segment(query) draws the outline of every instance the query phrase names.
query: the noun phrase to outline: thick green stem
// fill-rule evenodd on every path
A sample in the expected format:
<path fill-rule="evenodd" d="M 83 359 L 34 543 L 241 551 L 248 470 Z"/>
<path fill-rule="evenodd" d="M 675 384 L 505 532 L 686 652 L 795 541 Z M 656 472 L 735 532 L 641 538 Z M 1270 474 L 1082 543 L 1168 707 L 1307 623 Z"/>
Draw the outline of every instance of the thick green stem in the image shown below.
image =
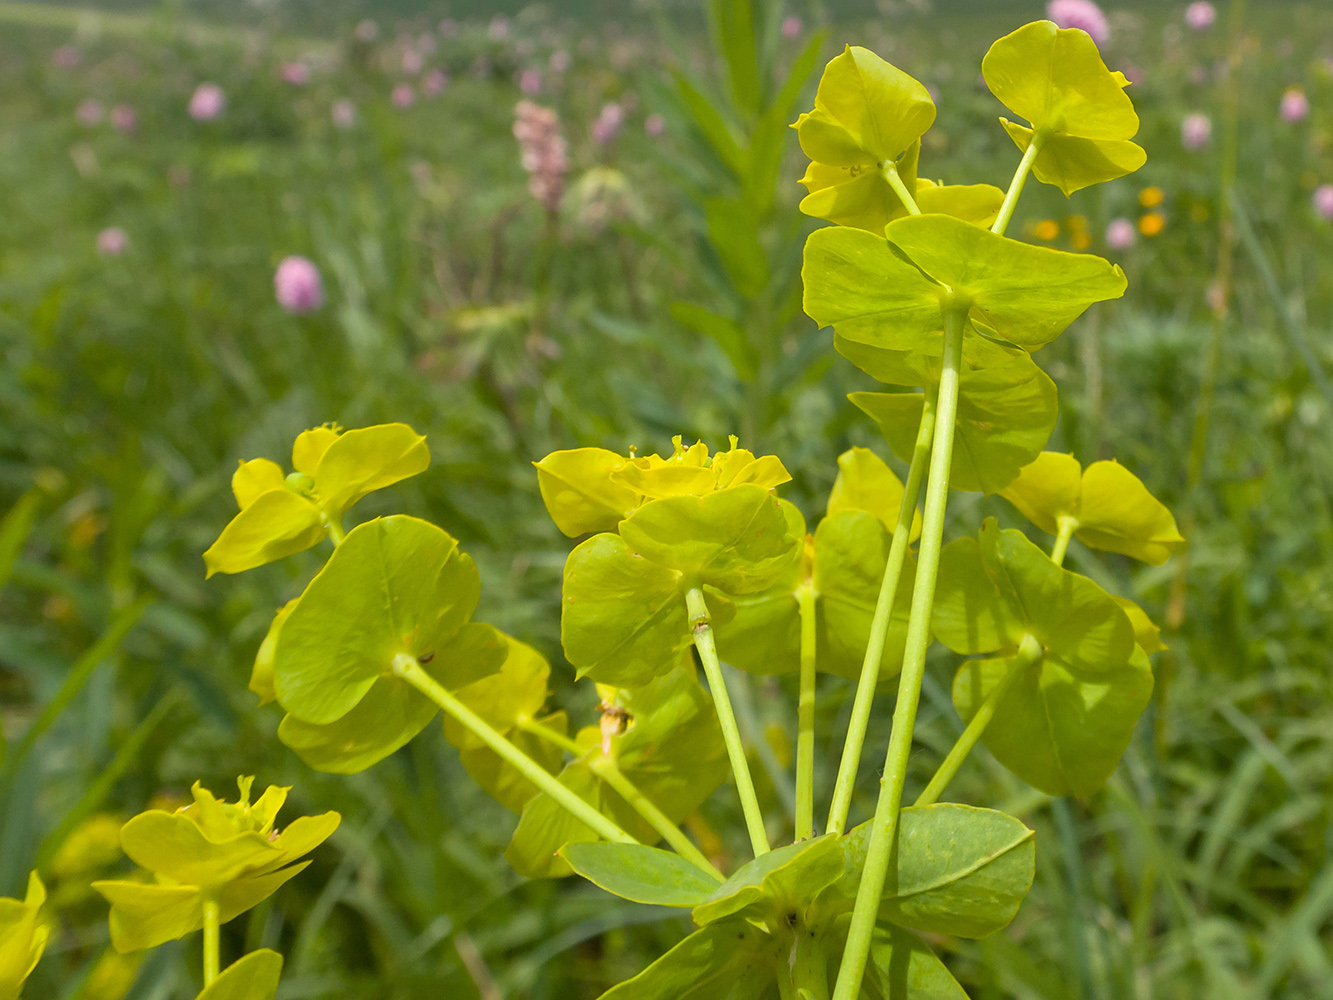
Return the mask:
<path fill-rule="evenodd" d="M 209 986 L 217 979 L 220 969 L 220 906 L 216 898 L 204 898 L 203 907 L 203 974 L 205 987 Z"/>
<path fill-rule="evenodd" d="M 927 392 L 912 458 L 873 619 L 843 751 L 827 824 L 827 831 L 840 834 L 845 830 L 854 788 L 881 668 L 884 646 L 911 537 L 911 527 L 915 517 L 922 481 L 929 461 L 934 433 L 937 394 L 933 389 Z"/>
<path fill-rule="evenodd" d="M 614 842 L 636 844 L 636 840 L 561 783 L 551 774 L 511 743 L 426 672 L 414 657 L 400 653 L 393 661 L 393 674 L 423 693 L 453 718 L 483 741 L 488 747 L 578 819 L 592 828 L 599 836 Z"/>
<path fill-rule="evenodd" d="M 668 816 L 663 812 L 621 772 L 614 759 L 597 753 L 589 761 L 590 768 L 615 791 L 680 855 L 691 862 L 719 883 L 724 882 L 724 877 Z"/>
<path fill-rule="evenodd" d="M 1034 134 L 1012 180 L 996 219 L 991 228 L 992 233 L 1003 235 L 1007 229 L 1032 167 L 1043 143 L 1038 134 Z"/>
<path fill-rule="evenodd" d="M 908 190 L 897 169 L 896 163 L 890 162 L 881 167 L 881 173 L 902 202 L 904 206 L 911 215 L 920 215 L 921 211 L 914 197 L 913 193 Z"/>
<path fill-rule="evenodd" d="M 326 533 L 336 548 L 345 540 L 346 534 L 340 521 L 326 517 L 322 517 L 322 523 Z"/>
<path fill-rule="evenodd" d="M 800 620 L 800 660 L 795 798 L 795 839 L 799 841 L 813 837 L 813 793 L 816 680 L 816 595 L 812 580 L 807 579 L 796 591 Z"/>
<path fill-rule="evenodd" d="M 986 696 L 961 735 L 926 787 L 916 800 L 914 806 L 931 805 L 938 800 L 984 733 L 992 719 L 998 704 L 1023 672 L 1041 659 L 1043 651 L 1039 643 L 1030 635 L 1024 637 L 1017 654 L 1000 683 Z"/>
<path fill-rule="evenodd" d="M 695 642 L 715 706 L 728 754 L 754 853 L 758 857 L 769 852 L 770 848 L 764 824 L 763 816 L 754 787 L 745 750 L 727 690 L 716 650 L 708 609 L 701 589 L 694 587 L 686 592 L 687 611 Z"/>
<path fill-rule="evenodd" d="M 538 721 L 528 718 L 520 718 L 516 724 L 518 728 L 548 742 L 577 757 L 583 756 L 587 751 L 588 747 L 583 747 L 566 735 Z"/>
<path fill-rule="evenodd" d="M 827 961 L 827 943 L 804 924 L 798 924 L 795 929 L 796 934 L 791 969 L 793 982 L 800 1000 L 829 1000 L 828 966 Z"/>
<path fill-rule="evenodd" d="M 1068 515 L 1059 516 L 1057 521 L 1058 535 L 1050 556 L 1057 567 L 1062 565 L 1065 557 L 1068 545 L 1079 524 L 1077 519 Z"/>
<path fill-rule="evenodd" d="M 930 636 L 930 629 L 948 497 L 957 407 L 966 304 L 954 301 L 951 292 L 943 303 L 944 321 L 943 362 L 938 392 L 937 419 L 924 507 L 923 526 L 903 663 L 888 750 L 863 873 L 858 888 L 833 1000 L 856 1000 L 860 991 L 896 834 Z"/>

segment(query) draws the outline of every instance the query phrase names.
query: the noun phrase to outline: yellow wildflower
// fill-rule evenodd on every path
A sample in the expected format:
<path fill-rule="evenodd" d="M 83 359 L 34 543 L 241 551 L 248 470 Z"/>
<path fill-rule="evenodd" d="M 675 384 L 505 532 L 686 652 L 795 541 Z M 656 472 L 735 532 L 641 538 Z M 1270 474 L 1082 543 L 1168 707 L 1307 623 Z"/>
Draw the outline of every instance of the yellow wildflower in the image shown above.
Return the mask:
<path fill-rule="evenodd" d="M 1037 239 L 1048 242 L 1056 239 L 1060 233 L 1060 227 L 1059 223 L 1051 219 L 1045 219 L 1037 222 L 1033 229 L 1033 233 Z"/>
<path fill-rule="evenodd" d="M 1142 216 L 1139 221 L 1138 228 L 1145 237 L 1155 237 L 1163 231 L 1166 225 L 1166 218 L 1161 212 L 1151 212 Z"/>
<path fill-rule="evenodd" d="M 1155 186 L 1151 186 L 1141 190 L 1138 196 L 1139 203 L 1143 208 L 1150 209 L 1160 206 L 1164 200 L 1164 191 L 1159 187 Z"/>

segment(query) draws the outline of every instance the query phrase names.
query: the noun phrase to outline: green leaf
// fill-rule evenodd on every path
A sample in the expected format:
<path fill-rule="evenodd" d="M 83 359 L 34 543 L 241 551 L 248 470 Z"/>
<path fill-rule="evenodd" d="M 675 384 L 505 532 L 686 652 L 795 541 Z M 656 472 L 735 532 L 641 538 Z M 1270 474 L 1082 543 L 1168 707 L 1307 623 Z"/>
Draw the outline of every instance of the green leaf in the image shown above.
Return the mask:
<path fill-rule="evenodd" d="M 749 343 L 745 329 L 733 319 L 714 313 L 701 306 L 683 301 L 675 301 L 670 307 L 670 314 L 678 322 L 692 330 L 710 338 L 722 348 L 735 369 L 738 377 L 745 381 L 753 381 L 757 372 L 757 358 Z"/>
<path fill-rule="evenodd" d="M 1125 554 L 1153 565 L 1162 565 L 1183 540 L 1169 510 L 1151 495 L 1140 479 L 1114 461 L 1098 461 L 1083 470 L 1074 456 L 1044 451 L 1002 492 L 1031 522 L 1049 533 L 1058 535 L 1060 518 L 1072 518 L 1078 523 L 1074 536 L 1090 547 Z"/>
<path fill-rule="evenodd" d="M 244 956 L 221 972 L 216 979 L 199 994 L 196 1000 L 272 1000 L 276 994 L 283 965 L 283 956 L 271 950 L 261 949 Z"/>
<path fill-rule="evenodd" d="M 487 747 L 460 750 L 460 760 L 471 777 L 491 796 L 511 811 L 520 813 L 528 802 L 540 793 L 537 786 L 510 764 Z M 557 774 L 562 766 L 563 754 L 558 746 L 526 730 L 518 729 L 510 732 L 507 737 L 519 749 L 549 773 Z M 568 718 L 562 710 L 534 720 L 539 724 L 563 736 L 568 732 Z"/>
<path fill-rule="evenodd" d="M 562 596 L 561 639 L 565 655 L 581 676 L 590 676 L 600 682 L 621 685 L 641 684 L 671 669 L 692 642 L 679 572 L 656 564 L 633 552 L 621 536 L 601 533 L 575 547 L 565 562 Z"/>
<path fill-rule="evenodd" d="M 743 484 L 700 497 L 686 496 L 672 497 L 643 505 L 620 525 L 620 535 L 632 551 L 659 566 L 668 568 L 683 577 L 686 586 L 708 584 L 731 596 L 758 592 L 772 585 L 786 570 L 799 541 L 789 534 L 787 520 L 776 497 L 761 485 Z"/>
<path fill-rule="evenodd" d="M 1127 284 L 1119 267 L 1094 255 L 1069 253 L 1021 243 L 947 215 L 918 215 L 895 220 L 886 230 L 886 237 L 921 270 L 971 303 L 969 317 L 994 331 L 1000 337 L 1027 350 L 1035 350 L 1054 339 L 1093 303 L 1121 297 Z M 894 289 L 882 289 L 870 294 L 891 295 Z"/>
<path fill-rule="evenodd" d="M 745 175 L 748 165 L 747 154 L 741 147 L 731 126 L 696 85 L 679 72 L 674 74 L 678 92 L 682 101 L 692 116 L 696 127 L 720 159 L 738 179 Z"/>
<path fill-rule="evenodd" d="M 672 852 L 644 846 L 602 842 L 590 843 L 570 843 L 559 852 L 575 872 L 612 894 L 639 903 L 676 907 L 691 908 L 703 901 L 717 888 L 717 882 L 705 874 L 693 863 Z"/>
<path fill-rule="evenodd" d="M 752 117 L 759 113 L 763 84 L 760 74 L 753 19 L 752 0 L 709 0 L 708 9 L 711 32 L 715 46 L 722 54 L 726 66 L 731 99 L 735 107 L 743 116 Z"/>
<path fill-rule="evenodd" d="M 502 735 L 508 734 L 523 720 L 536 718 L 545 706 L 550 670 L 550 664 L 536 649 L 511 637 L 497 633 L 505 648 L 503 661 L 498 670 L 454 691 L 458 699 Z M 444 727 L 446 739 L 461 750 L 477 749 L 487 746 L 477 735 L 451 717 L 446 717 Z"/>
<path fill-rule="evenodd" d="M 989 227 L 997 217 L 1005 196 L 1005 192 L 990 184 L 950 185 L 936 184 L 926 179 L 918 179 L 916 183 L 915 198 L 922 214 L 946 214 L 978 226 Z"/>
<path fill-rule="evenodd" d="M 1032 130 L 1001 120 L 1020 149 L 1026 150 L 1035 130 L 1041 148 L 1032 168 L 1039 180 L 1059 187 L 1067 195 L 1087 186 L 1135 171 L 1147 160 L 1144 151 L 1129 140 L 1138 132 L 1139 120 L 1125 91 L 1126 79 L 1107 68 L 1094 41 L 1083 30 L 1059 28 L 1051 21 L 1038 21 L 1026 25 L 995 42 L 981 63 L 984 78 L 992 93 L 1012 111 L 1029 121 Z"/>
<path fill-rule="evenodd" d="M 1050 794 L 1090 795 L 1109 777 L 1129 741 L 1136 722 L 1151 696 L 1153 680 L 1147 657 L 1137 645 L 1132 624 L 1115 600 L 1089 579 L 1057 567 L 1019 531 L 1000 531 L 994 519 L 987 519 L 977 539 L 958 539 L 942 552 L 932 628 L 939 640 L 959 653 L 1002 653 L 1004 658 L 965 663 L 954 678 L 953 697 L 959 714 L 966 722 L 1011 669 L 1010 660 L 1024 636 L 1033 636 L 1043 648 L 1043 658 L 1025 668 L 1001 699 L 982 740 L 999 761 L 1025 781 Z"/>
<path fill-rule="evenodd" d="M 949 485 L 959 490 L 995 493 L 1008 486 L 1045 446 L 1058 418 L 1058 394 L 1055 384 L 1028 358 L 1021 355 L 1003 367 L 962 371 Z M 876 421 L 895 455 L 910 462 L 924 405 L 923 393 L 875 393 L 859 392 L 848 395 L 851 402 Z"/>
<path fill-rule="evenodd" d="M 890 533 L 894 531 L 898 520 L 904 489 L 903 484 L 885 462 L 869 448 L 853 447 L 838 457 L 839 472 L 832 488 L 826 510 L 828 517 L 846 510 L 861 510 L 875 515 Z M 920 512 L 914 513 L 910 540 L 916 540 L 920 536 L 921 525 Z"/>
<path fill-rule="evenodd" d="M 774 993 L 777 963 L 784 960 L 773 938 L 745 920 L 728 920 L 712 924 L 691 934 L 639 974 L 604 993 L 599 1000 L 769 1000 Z"/>
<path fill-rule="evenodd" d="M 459 552 L 456 540 L 435 525 L 405 515 L 366 521 L 349 533 L 289 612 L 274 649 L 273 682 L 278 701 L 289 714 L 309 723 L 328 724 L 348 714 L 383 676 L 392 673 L 394 658 L 401 655 L 432 662 L 432 671 L 444 671 L 450 688 L 464 686 L 498 664 L 466 659 L 449 662 L 447 645 L 474 611 L 479 594 L 479 578 L 471 558 Z M 365 586 L 367 580 L 379 582 L 374 588 Z"/>
<path fill-rule="evenodd" d="M 890 868 L 879 910 L 879 920 L 918 930 L 980 939 L 1010 924 L 1032 885 L 1035 869 L 1034 832 L 1017 819 L 999 811 L 945 803 L 901 810 L 895 868 Z M 870 822 L 853 829 L 843 841 L 847 870 L 837 889 L 848 907 L 854 899 L 870 835 Z"/>
<path fill-rule="evenodd" d="M 800 181 L 808 190 L 798 208 L 806 215 L 881 235 L 889 222 L 906 215 L 908 210 L 882 171 L 878 167 L 861 165 L 842 166 L 812 161 Z M 917 178 L 920 146 L 919 141 L 910 146 L 897 160 L 896 168 L 905 188 L 910 191 L 920 183 Z"/>
<path fill-rule="evenodd" d="M 9 579 L 14 565 L 28 539 L 33 527 L 40 502 L 40 494 L 35 490 L 30 490 L 15 503 L 0 521 L 0 590 L 3 590 Z"/>
<path fill-rule="evenodd" d="M 906 347 L 892 349 L 853 340 L 835 332 L 834 348 L 854 364 L 877 380 L 891 385 L 925 387 L 938 385 L 942 366 L 942 338 L 936 333 L 925 335 Z M 995 368 L 1007 368 L 1013 381 L 1023 381 L 1034 364 L 1026 352 L 1016 347 L 981 336 L 970 322 L 965 326 L 962 353 L 963 372 L 973 372 Z"/>
<path fill-rule="evenodd" d="M 892 536 L 872 513 L 849 510 L 823 518 L 815 533 L 814 581 L 817 594 L 817 668 L 855 681 L 860 677 Z M 881 684 L 896 676 L 901 667 L 914 580 L 914 561 L 907 556 L 891 613 L 881 661 Z"/>
<path fill-rule="evenodd" d="M 766 254 L 758 237 L 759 223 L 752 206 L 742 199 L 714 197 L 707 200 L 705 210 L 709 239 L 717 253 L 729 280 L 743 298 L 753 299 L 762 294 L 770 278 Z"/>
<path fill-rule="evenodd" d="M 288 714 L 277 729 L 280 740 L 299 755 L 308 766 L 327 773 L 357 773 L 371 767 L 407 743 L 425 728 L 438 712 L 438 706 L 406 682 L 391 676 L 380 676 L 352 709 L 333 722 L 317 725 Z M 462 668 L 472 672 L 490 672 L 503 661 L 506 638 L 488 624 L 468 623 L 436 652 L 423 669 L 446 687 L 453 687 Z"/>
<path fill-rule="evenodd" d="M 925 86 L 863 47 L 846 46 L 843 53 L 828 62 L 818 88 L 813 112 L 801 115 L 795 126 L 803 150 L 811 160 L 834 166 L 878 165 L 896 160 L 930 128 L 937 112 Z"/>
<path fill-rule="evenodd" d="M 634 491 L 612 480 L 610 475 L 626 465 L 627 458 L 602 448 L 582 448 L 553 452 L 535 464 L 540 492 L 549 513 L 561 532 L 570 537 L 598 531 L 614 531 L 625 515 L 639 505 L 640 497 Z"/>
<path fill-rule="evenodd" d="M 845 870 L 845 860 L 840 838 L 833 833 L 815 839 L 780 847 L 745 864 L 720 886 L 715 886 L 710 896 L 694 908 L 692 915 L 697 924 L 704 926 L 738 915 L 748 920 L 760 922 L 772 916 L 789 910 L 804 911 L 821 891 L 840 880 Z"/>
<path fill-rule="evenodd" d="M 597 833 L 544 792 L 532 798 L 523 807 L 519 822 L 504 853 L 505 859 L 518 874 L 528 878 L 549 878 L 566 876 L 572 872 L 571 866 L 557 853 L 568 844 L 599 840 Z M 588 767 L 566 766 L 559 778 L 559 782 L 601 812 L 605 791 L 601 782 Z"/>
<path fill-rule="evenodd" d="M 967 1000 L 967 995 L 943 963 L 924 942 L 911 933 L 892 926 L 880 926 L 875 929 L 862 987 L 862 995 L 877 1000 Z"/>
<path fill-rule="evenodd" d="M 1000 700 L 982 741 L 999 762 L 1023 780 L 1049 795 L 1089 796 L 1099 789 L 1114 771 L 1133 734 L 1137 721 L 1151 699 L 1154 678 L 1146 654 L 1136 646 L 1127 664 L 1095 672 L 1077 670 L 1052 658 L 1045 658 L 1038 667 L 1025 670 Z M 965 723 L 1010 669 L 1010 661 L 993 659 L 965 662 L 956 675 L 953 686 L 953 703 Z"/>

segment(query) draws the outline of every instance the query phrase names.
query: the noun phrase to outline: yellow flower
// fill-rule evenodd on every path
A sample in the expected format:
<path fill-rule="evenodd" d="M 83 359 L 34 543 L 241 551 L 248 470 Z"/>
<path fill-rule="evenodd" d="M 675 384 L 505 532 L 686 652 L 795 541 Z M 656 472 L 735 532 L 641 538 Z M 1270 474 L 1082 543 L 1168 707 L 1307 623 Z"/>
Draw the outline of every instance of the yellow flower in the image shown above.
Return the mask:
<path fill-rule="evenodd" d="M 279 464 L 264 458 L 241 462 L 232 478 L 232 488 L 240 510 L 204 555 L 209 577 L 217 572 L 238 573 L 313 547 L 330 531 L 339 531 L 343 514 L 363 496 L 426 470 L 431 460 L 425 439 L 405 424 L 397 423 L 357 429 L 343 433 L 340 428 L 325 426 L 303 432 L 294 443 L 291 461 L 296 471 L 286 476 Z"/>
<path fill-rule="evenodd" d="M 221 922 L 226 922 L 265 899 L 310 863 L 290 864 L 325 841 L 340 824 L 338 812 L 296 819 L 281 833 L 273 824 L 289 790 L 271 785 L 253 805 L 249 800 L 253 777 L 238 778 L 240 797 L 235 804 L 220 801 L 196 782 L 191 790 L 195 801 L 173 813 L 152 809 L 131 819 L 120 831 L 121 846 L 130 858 L 155 876 L 155 881 L 98 881 L 92 886 L 111 903 L 110 926 L 113 946 L 121 953 L 148 948 L 179 938 L 203 926 L 204 902 L 217 903 Z"/>
<path fill-rule="evenodd" d="M 0 1000 L 17 1000 L 25 981 L 38 963 L 46 945 L 50 928 L 38 922 L 39 912 L 46 899 L 45 889 L 36 872 L 31 872 L 25 900 L 0 898 Z"/>
<path fill-rule="evenodd" d="M 646 502 L 673 496 L 700 496 L 733 486 L 751 483 L 771 489 L 792 479 L 777 456 L 756 457 L 751 451 L 739 448 L 736 436 L 730 436 L 730 450 L 709 457 L 708 447 L 701 442 L 685 448 L 681 436 L 674 437 L 674 451 L 667 459 L 655 454 L 644 457 L 624 456 L 598 447 L 553 452 L 536 464 L 542 497 L 559 530 L 572 538 L 589 532 L 615 531 L 620 521 Z"/>
<path fill-rule="evenodd" d="M 1145 237 L 1155 237 L 1163 231 L 1166 225 L 1166 218 L 1161 212 L 1152 212 L 1142 216 L 1139 221 L 1138 228 Z"/>
<path fill-rule="evenodd" d="M 1155 208 L 1161 205 L 1164 200 L 1164 192 L 1160 187 L 1150 186 L 1140 191 L 1138 199 L 1141 206 L 1148 209 Z"/>
<path fill-rule="evenodd" d="M 1045 219 L 1037 222 L 1033 229 L 1033 234 L 1039 239 L 1045 241 L 1053 241 L 1059 236 L 1060 230 L 1059 223 L 1054 220 L 1049 219 Z"/>

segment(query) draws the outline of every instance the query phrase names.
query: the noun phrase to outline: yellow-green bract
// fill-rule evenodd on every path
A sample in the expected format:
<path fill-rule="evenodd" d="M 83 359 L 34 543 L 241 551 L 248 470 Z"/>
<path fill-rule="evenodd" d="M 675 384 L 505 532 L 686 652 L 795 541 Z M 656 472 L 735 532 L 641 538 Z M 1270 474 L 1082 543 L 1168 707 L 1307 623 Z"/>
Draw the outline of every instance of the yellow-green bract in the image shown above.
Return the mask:
<path fill-rule="evenodd" d="M 4 1000 L 17 1000 L 25 981 L 39 962 L 45 948 L 49 934 L 49 927 L 40 920 L 40 911 L 46 900 L 46 890 L 35 870 L 29 877 L 26 895 L 23 900 L 0 898 L 0 997 Z"/>

